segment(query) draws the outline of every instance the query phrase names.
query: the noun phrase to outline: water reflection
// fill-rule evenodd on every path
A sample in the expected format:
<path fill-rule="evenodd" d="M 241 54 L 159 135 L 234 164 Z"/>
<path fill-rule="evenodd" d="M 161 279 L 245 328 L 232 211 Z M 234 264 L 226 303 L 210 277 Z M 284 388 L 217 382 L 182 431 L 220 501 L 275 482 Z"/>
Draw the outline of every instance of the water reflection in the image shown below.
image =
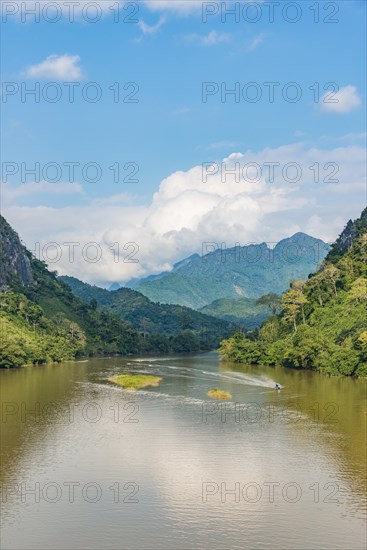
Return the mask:
<path fill-rule="evenodd" d="M 0 373 L 3 407 L 2 446 L 2 483 L 25 483 L 29 489 L 39 483 L 42 491 L 49 482 L 62 489 L 61 499 L 54 503 L 42 497 L 38 503 L 31 494 L 23 504 L 18 494 L 10 493 L 3 505 L 3 542 L 6 548 L 58 548 L 62 547 L 79 548 L 245 548 L 365 548 L 364 516 L 366 381 L 326 378 L 313 373 L 219 363 L 214 353 L 194 357 L 150 358 L 139 360 L 109 359 Z M 134 393 L 125 392 L 109 383 L 107 378 L 122 371 L 147 372 L 163 377 L 160 387 Z M 206 393 L 213 386 L 232 392 L 232 404 L 210 401 Z M 97 502 L 88 501 L 99 486 L 101 497 Z M 75 483 L 75 501 L 70 503 L 70 482 Z M 286 387 L 281 393 L 274 390 L 275 380 Z M 26 414 L 37 402 L 36 414 Z M 91 483 L 90 492 L 83 496 L 83 489 Z"/>

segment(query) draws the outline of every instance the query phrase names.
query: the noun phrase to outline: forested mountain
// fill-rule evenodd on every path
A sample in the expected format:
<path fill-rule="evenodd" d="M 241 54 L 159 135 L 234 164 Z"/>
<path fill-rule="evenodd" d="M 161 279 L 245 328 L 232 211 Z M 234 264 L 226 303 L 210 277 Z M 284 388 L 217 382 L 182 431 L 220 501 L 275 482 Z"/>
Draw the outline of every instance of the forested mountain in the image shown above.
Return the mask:
<path fill-rule="evenodd" d="M 69 285 L 75 295 L 82 299 L 86 304 L 94 300 L 98 303 L 98 307 L 115 314 L 123 320 L 128 322 L 135 328 L 147 334 L 156 334 L 163 333 L 174 336 L 185 330 L 190 330 L 207 338 L 215 336 L 217 338 L 225 332 L 229 333 L 232 326 L 228 323 L 186 307 L 175 305 L 165 305 L 154 303 L 145 296 L 131 289 L 126 288 L 110 291 L 90 285 L 72 277 L 61 276 L 61 280 Z"/>
<path fill-rule="evenodd" d="M 200 258 L 199 254 L 194 254 L 180 261 L 175 263 L 171 271 L 167 271 L 154 275 L 150 275 L 146 277 L 139 279 L 133 279 L 124 285 L 129 288 L 134 289 L 138 286 L 146 282 L 154 281 L 179 270 L 182 267 L 197 259 L 201 259 Z M 111 288 L 108 290 L 115 290 L 115 288 Z"/>
<path fill-rule="evenodd" d="M 221 343 L 220 354 L 227 360 L 250 363 L 280 364 L 291 367 L 318 370 L 329 374 L 367 376 L 367 208 L 355 222 L 349 222 L 316 274 L 310 276 L 307 282 L 294 282 L 289 290 L 283 294 L 281 301 L 281 315 L 270 317 L 261 328 L 256 340 L 250 340 L 241 334 L 237 334 Z"/>
<path fill-rule="evenodd" d="M 44 262 L 37 260 L 22 244 L 18 236 L 2 216 L 0 216 L 1 269 L 0 276 L 0 367 L 12 367 L 27 364 L 40 364 L 50 362 L 59 362 L 85 355 L 106 354 L 134 354 L 148 352 L 181 352 L 213 349 L 224 335 L 229 335 L 229 324 L 192 311 L 195 321 L 195 327 L 191 331 L 191 326 L 194 322 L 188 310 L 172 313 L 170 320 L 177 323 L 180 318 L 179 327 L 166 332 L 150 331 L 144 326 L 135 329 L 131 323 L 121 319 L 120 311 L 116 308 L 117 315 L 98 309 L 98 303 L 94 300 L 87 304 L 73 294 L 69 286 L 48 270 Z M 119 304 L 120 308 L 135 309 L 140 300 L 143 304 L 147 299 L 132 291 L 124 290 Z M 123 303 L 130 301 L 130 307 Z"/>
<path fill-rule="evenodd" d="M 227 298 L 222 298 L 215 301 L 199 310 L 200 312 L 241 325 L 245 329 L 250 331 L 260 327 L 265 320 L 270 314 L 269 308 L 265 305 L 257 303 L 257 300 L 249 298 L 239 298 L 235 299 Z"/>
<path fill-rule="evenodd" d="M 195 309 L 199 309 L 221 298 L 237 299 L 242 297 L 256 299 L 271 292 L 280 293 L 286 290 L 292 280 L 304 280 L 317 269 L 330 249 L 326 243 L 302 233 L 298 233 L 273 245 L 264 243 L 257 245 L 256 244 L 224 250 L 220 248 L 203 256 L 195 255 L 177 267 L 171 273 L 163 274 L 156 279 L 134 284 L 134 288 L 155 302 L 184 305 Z"/>

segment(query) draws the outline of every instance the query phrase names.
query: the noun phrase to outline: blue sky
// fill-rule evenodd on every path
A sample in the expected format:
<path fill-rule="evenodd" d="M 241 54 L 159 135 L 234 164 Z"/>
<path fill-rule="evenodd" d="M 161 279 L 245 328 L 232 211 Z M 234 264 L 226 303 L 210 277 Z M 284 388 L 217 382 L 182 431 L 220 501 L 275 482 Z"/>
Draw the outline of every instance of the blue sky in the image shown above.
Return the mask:
<path fill-rule="evenodd" d="M 3 166 L 3 212 L 30 248 L 51 241 L 59 243 L 92 241 L 106 247 L 115 242 L 139 244 L 139 264 L 114 263 L 111 253 L 95 264 L 69 261 L 65 253 L 56 266 L 61 271 L 102 285 L 169 268 L 174 261 L 199 250 L 204 240 L 243 244 L 247 242 L 279 239 L 301 229 L 328 240 L 335 238 L 347 219 L 357 216 L 365 204 L 365 77 L 366 5 L 363 1 L 319 2 L 320 23 L 314 22 L 313 2 L 296 2 L 301 20 L 290 24 L 295 13 L 292 7 L 284 14 L 285 1 L 274 7 L 274 22 L 269 22 L 267 3 L 258 2 L 246 12 L 249 18 L 261 13 L 258 22 L 246 21 L 243 12 L 238 23 L 230 16 L 221 21 L 220 3 L 165 1 L 141 2 L 119 12 L 120 22 L 116 22 L 110 8 L 116 2 L 99 2 L 104 17 L 94 24 L 85 20 L 93 11 L 79 12 L 91 2 L 77 2 L 75 21 L 69 23 L 62 0 L 59 4 L 65 17 L 53 25 L 40 14 L 40 23 L 29 16 L 24 24 L 20 14 L 7 15 L 17 2 L 3 2 L 2 53 L 2 101 L 2 163 L 16 163 L 17 173 L 8 177 L 9 165 Z M 227 164 L 279 162 L 280 167 L 293 162 L 302 167 L 302 178 L 294 184 L 279 177 L 270 185 L 263 170 L 261 181 L 216 181 L 217 174 L 202 184 L 202 162 Z M 215 93 L 202 101 L 203 81 L 233 89 L 238 82 L 241 92 L 252 81 L 262 95 L 257 103 Z M 28 97 L 22 102 L 21 90 L 33 86 L 52 91 L 48 83 L 55 82 L 61 91 L 61 100 L 53 103 Z M 55 161 L 63 170 L 57 183 L 22 173 L 37 162 L 43 167 Z M 135 88 L 122 89 L 125 83 L 135 83 L 137 103 L 114 102 L 111 86 L 118 81 L 123 96 Z M 309 167 L 318 161 L 323 175 L 333 172 L 328 163 L 338 165 L 338 182 L 315 182 Z M 82 98 L 81 89 L 94 81 L 102 92 L 101 100 L 93 104 Z M 81 167 L 90 162 L 100 165 L 101 177 L 94 184 L 84 178 Z M 115 181 L 110 166 L 120 164 L 122 178 L 138 167 L 137 182 Z M 294 103 L 284 100 L 281 90 L 295 82 L 303 97 Z M 323 103 L 324 85 L 330 81 L 339 87 L 333 102 Z M 63 82 L 75 83 L 75 103 L 68 102 L 68 88 Z M 79 162 L 73 182 L 64 163 Z M 266 82 L 276 82 L 274 101 L 270 102 Z M 219 10 L 203 23 L 203 10 Z M 314 103 L 315 82 L 319 85 L 321 102 Z M 136 22 L 128 23 L 122 20 L 133 9 Z M 339 20 L 334 23 L 323 22 L 325 18 Z M 242 9 L 247 2 L 236 3 Z"/>

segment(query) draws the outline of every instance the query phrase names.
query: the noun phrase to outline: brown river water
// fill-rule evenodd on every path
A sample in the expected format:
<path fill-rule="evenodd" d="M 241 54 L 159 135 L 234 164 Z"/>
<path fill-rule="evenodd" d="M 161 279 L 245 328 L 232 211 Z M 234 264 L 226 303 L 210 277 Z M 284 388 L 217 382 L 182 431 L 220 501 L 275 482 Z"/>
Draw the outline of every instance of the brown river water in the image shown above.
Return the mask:
<path fill-rule="evenodd" d="M 252 549 L 306 550 L 366 549 L 366 380 L 326 377 L 316 373 L 266 367 L 254 367 L 220 363 L 215 352 L 193 356 L 144 358 L 114 358 L 65 363 L 57 366 L 31 367 L 0 372 L 2 407 L 1 449 L 2 525 L 1 549 L 119 549 L 130 550 Z M 107 378 L 122 372 L 152 374 L 162 377 L 161 386 L 128 393 L 109 382 Z M 209 399 L 206 392 L 215 387 L 231 392 L 233 401 L 226 403 Z M 275 381 L 285 386 L 276 392 Z"/>

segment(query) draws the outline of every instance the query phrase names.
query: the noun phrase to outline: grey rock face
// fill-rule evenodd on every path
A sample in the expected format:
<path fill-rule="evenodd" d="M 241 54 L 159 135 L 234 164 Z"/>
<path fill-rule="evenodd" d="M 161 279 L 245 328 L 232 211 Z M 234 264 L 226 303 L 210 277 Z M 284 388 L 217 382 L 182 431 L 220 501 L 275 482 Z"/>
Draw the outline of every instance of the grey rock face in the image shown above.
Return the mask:
<path fill-rule="evenodd" d="M 34 282 L 32 272 L 31 263 L 25 248 L 21 243 L 17 234 L 6 221 L 4 217 L 0 215 L 0 292 L 5 291 L 12 282 L 17 282 L 24 286 L 30 285 Z"/>

